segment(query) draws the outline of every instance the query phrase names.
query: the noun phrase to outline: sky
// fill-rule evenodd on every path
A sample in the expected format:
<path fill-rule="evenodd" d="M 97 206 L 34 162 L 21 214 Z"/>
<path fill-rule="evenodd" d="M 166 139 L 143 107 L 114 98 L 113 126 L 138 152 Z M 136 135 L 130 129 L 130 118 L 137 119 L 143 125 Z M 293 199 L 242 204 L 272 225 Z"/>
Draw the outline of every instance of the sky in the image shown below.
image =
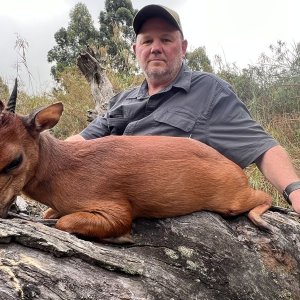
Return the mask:
<path fill-rule="evenodd" d="M 189 51 L 204 45 L 208 56 L 213 62 L 215 55 L 220 55 L 225 62 L 237 64 L 240 68 L 256 63 L 260 54 L 268 51 L 269 45 L 274 44 L 280 39 L 290 45 L 300 42 L 300 20 L 299 16 L 300 6 L 300 0 L 163 0 L 159 1 L 137 0 L 132 0 L 133 8 L 139 9 L 148 4 L 161 4 L 176 10 L 180 16 L 184 34 L 189 44 Z M 99 13 L 104 10 L 104 0 L 0 0 L 0 77 L 11 87 L 16 75 L 20 74 L 24 90 L 29 94 L 38 95 L 48 91 L 53 87 L 54 82 L 50 74 L 51 65 L 47 61 L 47 54 L 55 45 L 54 34 L 62 27 L 67 27 L 69 22 L 69 15 L 72 8 L 79 2 L 85 3 L 97 27 Z M 21 62 L 21 58 L 16 48 L 17 39 L 27 41 L 26 59 L 27 69 Z"/>

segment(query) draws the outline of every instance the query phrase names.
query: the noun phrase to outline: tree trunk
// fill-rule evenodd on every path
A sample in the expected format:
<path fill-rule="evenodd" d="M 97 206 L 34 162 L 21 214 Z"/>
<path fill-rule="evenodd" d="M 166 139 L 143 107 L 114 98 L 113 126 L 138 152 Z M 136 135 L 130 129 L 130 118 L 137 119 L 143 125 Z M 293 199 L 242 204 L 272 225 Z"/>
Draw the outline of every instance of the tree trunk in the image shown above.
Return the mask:
<path fill-rule="evenodd" d="M 95 299 L 99 300 L 112 299 L 157 299 L 162 300 L 177 299 L 212 300 L 271 299 L 300 299 L 300 225 L 296 218 L 283 213 L 269 211 L 263 217 L 278 230 L 273 235 L 260 231 L 244 216 L 226 220 L 214 213 L 202 212 L 180 217 L 157 220 L 140 219 L 134 223 L 133 230 L 134 244 L 125 246 L 102 244 L 83 240 L 74 236 L 39 223 L 17 219 L 0 220 L 0 300 L 33 299 Z"/>
<path fill-rule="evenodd" d="M 92 96 L 95 103 L 95 110 L 90 110 L 88 113 L 88 118 L 90 121 L 95 118 L 98 114 L 102 115 L 106 110 L 108 101 L 113 95 L 113 89 L 111 83 L 108 78 L 105 72 L 105 68 L 102 67 L 97 59 L 95 53 L 89 46 L 86 52 L 80 53 L 80 54 L 77 60 L 77 64 L 79 68 L 87 80 L 91 87 Z"/>

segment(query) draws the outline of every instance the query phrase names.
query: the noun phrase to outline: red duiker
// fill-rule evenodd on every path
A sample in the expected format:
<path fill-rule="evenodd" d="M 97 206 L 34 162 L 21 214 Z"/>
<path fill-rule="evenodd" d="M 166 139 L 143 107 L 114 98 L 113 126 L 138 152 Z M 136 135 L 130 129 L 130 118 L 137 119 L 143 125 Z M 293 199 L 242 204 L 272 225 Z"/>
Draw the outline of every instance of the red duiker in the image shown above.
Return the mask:
<path fill-rule="evenodd" d="M 260 217 L 271 206 L 272 198 L 263 191 L 256 191 L 249 186 L 247 178 L 241 168 L 210 147 L 200 142 L 187 138 L 156 136 L 110 136 L 93 140 L 75 142 L 58 140 L 47 132 L 41 132 L 52 127 L 58 122 L 63 111 L 63 105 L 59 102 L 37 110 L 26 116 L 20 116 L 5 109 L 4 104 L 0 102 L 0 217 L 6 217 L 9 208 L 15 196 L 21 192 L 30 197 L 50 207 L 45 213 L 44 218 L 59 218 L 56 224 L 56 228 L 72 233 L 98 239 L 116 238 L 117 242 L 122 240 L 122 236 L 126 237 L 131 230 L 132 221 L 137 217 L 160 218 L 179 216 L 202 210 L 212 211 L 227 216 L 237 215 L 246 212 L 253 223 L 263 229 L 272 231 L 272 227 Z"/>

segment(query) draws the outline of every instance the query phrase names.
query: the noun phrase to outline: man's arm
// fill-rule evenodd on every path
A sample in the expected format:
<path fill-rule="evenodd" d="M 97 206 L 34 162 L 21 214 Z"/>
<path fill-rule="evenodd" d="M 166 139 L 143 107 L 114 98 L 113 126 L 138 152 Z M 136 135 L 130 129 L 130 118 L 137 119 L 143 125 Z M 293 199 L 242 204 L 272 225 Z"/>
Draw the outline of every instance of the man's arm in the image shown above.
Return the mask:
<path fill-rule="evenodd" d="M 276 146 L 271 148 L 262 155 L 256 162 L 257 165 L 268 181 L 270 181 L 280 193 L 290 184 L 297 181 L 300 181 L 300 179 L 296 172 L 295 168 L 293 166 L 289 156 L 285 149 L 280 146 Z M 292 203 L 293 209 L 298 213 L 300 213 L 300 188 L 291 193 L 289 197 Z"/>

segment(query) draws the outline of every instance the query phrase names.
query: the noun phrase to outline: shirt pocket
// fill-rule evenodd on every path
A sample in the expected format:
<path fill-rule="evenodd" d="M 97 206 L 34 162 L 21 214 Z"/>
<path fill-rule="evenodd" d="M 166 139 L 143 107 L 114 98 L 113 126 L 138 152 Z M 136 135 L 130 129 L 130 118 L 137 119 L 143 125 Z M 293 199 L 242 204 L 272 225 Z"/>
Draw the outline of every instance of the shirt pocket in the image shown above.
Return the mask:
<path fill-rule="evenodd" d="M 159 123 L 163 123 L 173 127 L 174 128 L 179 129 L 185 132 L 191 132 L 193 129 L 195 125 L 197 118 L 197 116 L 191 112 L 185 109 L 181 108 L 176 108 L 172 109 L 169 109 L 165 111 L 158 112 L 154 114 L 154 120 Z"/>
<path fill-rule="evenodd" d="M 117 107 L 117 108 L 109 112 L 107 118 L 107 122 L 110 133 L 111 134 L 113 134 L 122 135 L 128 123 L 128 119 L 124 117 L 123 107 Z"/>

